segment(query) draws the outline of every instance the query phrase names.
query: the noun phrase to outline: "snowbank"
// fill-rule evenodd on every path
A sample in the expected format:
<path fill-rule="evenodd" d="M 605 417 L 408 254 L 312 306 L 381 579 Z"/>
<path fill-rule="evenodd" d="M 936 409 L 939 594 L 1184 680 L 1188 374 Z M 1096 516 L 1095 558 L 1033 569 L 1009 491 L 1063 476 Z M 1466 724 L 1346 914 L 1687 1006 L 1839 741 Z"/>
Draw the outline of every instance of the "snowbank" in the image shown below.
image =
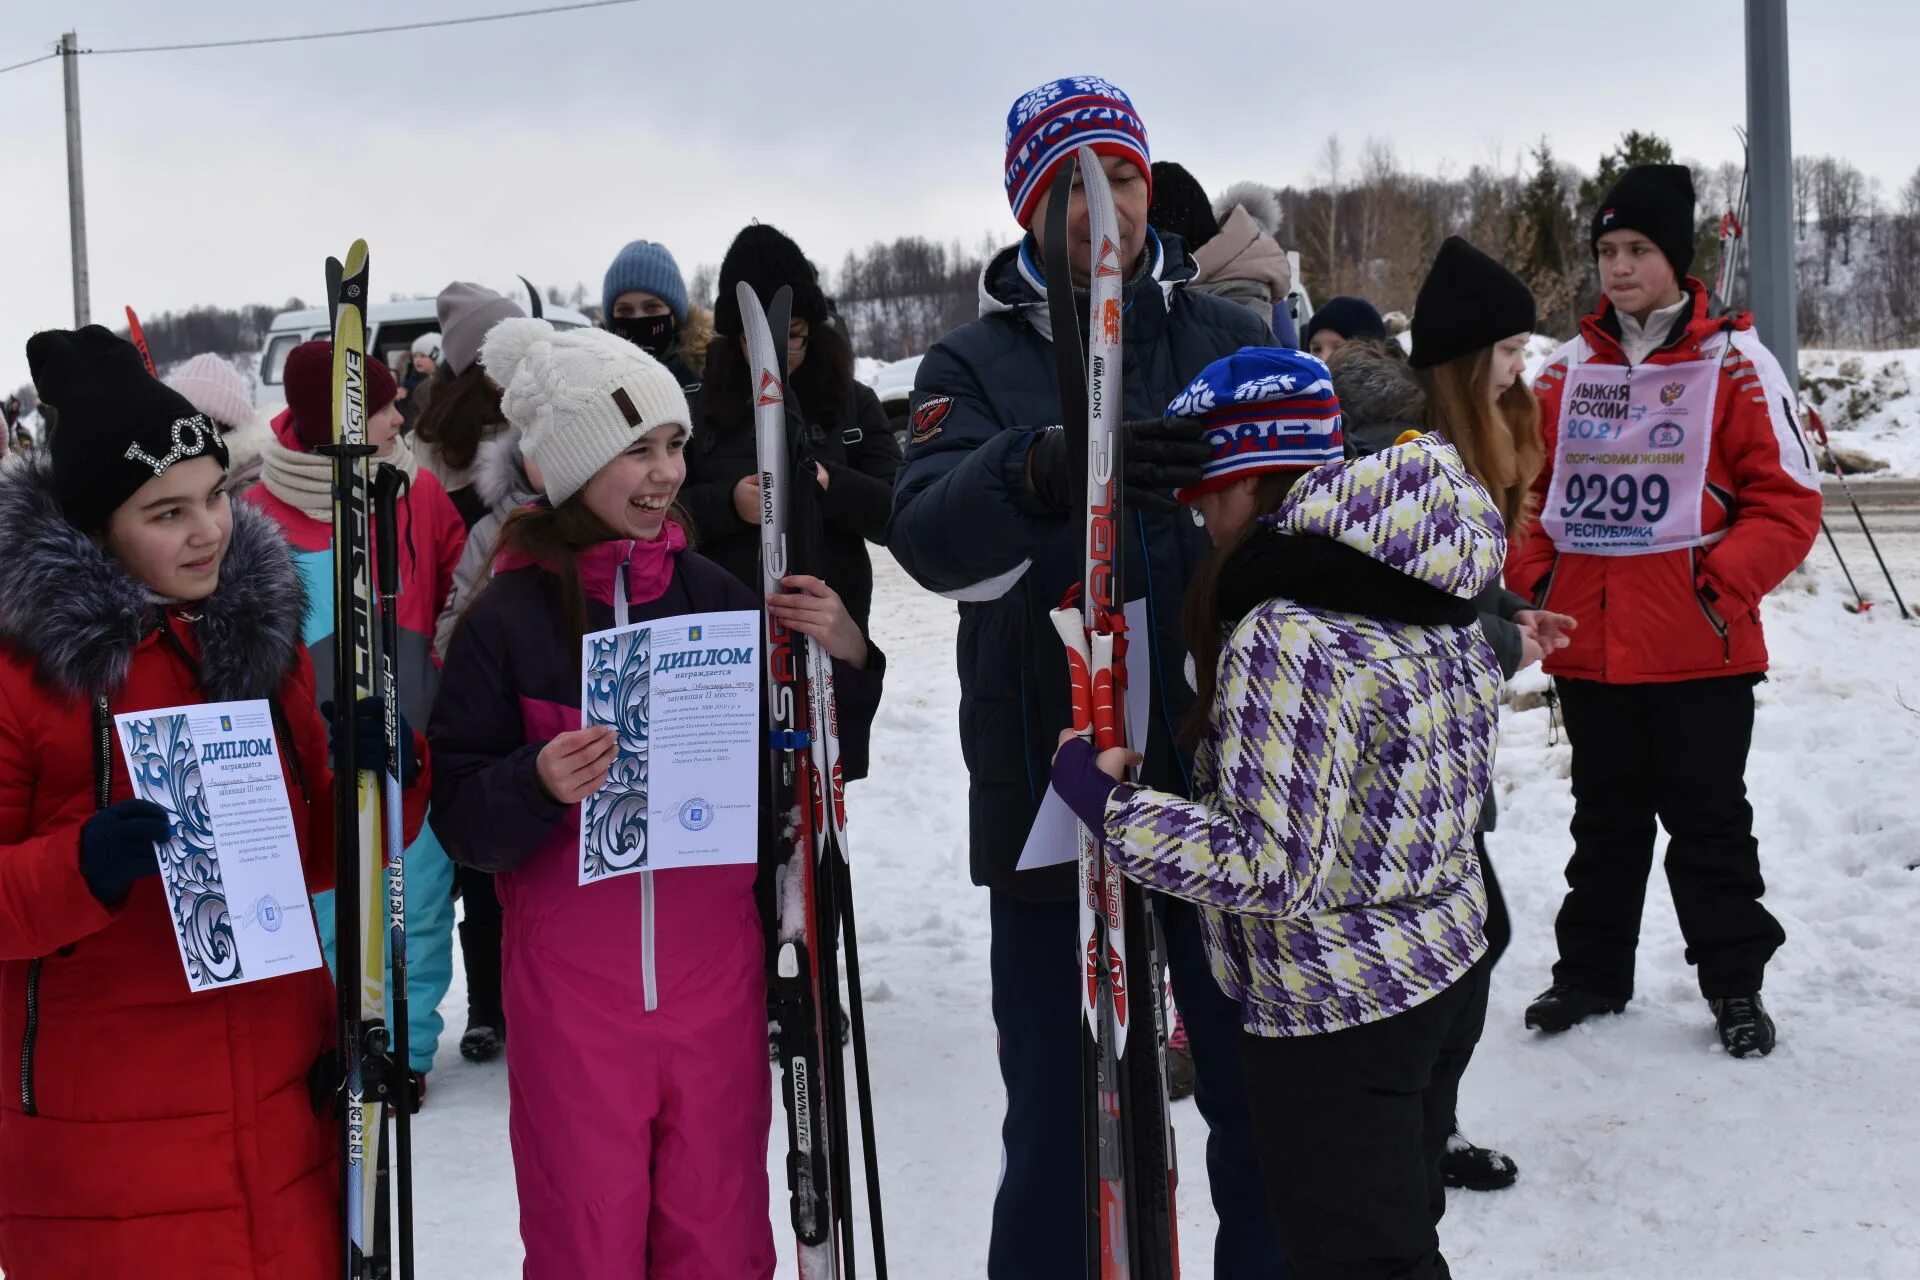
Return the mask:
<path fill-rule="evenodd" d="M 1855 450 L 1889 465 L 1877 475 L 1889 478 L 1920 478 L 1920 397 L 1920 350 L 1873 352 L 1807 350 L 1800 353 L 1803 401 L 1820 414 L 1835 446 Z"/>

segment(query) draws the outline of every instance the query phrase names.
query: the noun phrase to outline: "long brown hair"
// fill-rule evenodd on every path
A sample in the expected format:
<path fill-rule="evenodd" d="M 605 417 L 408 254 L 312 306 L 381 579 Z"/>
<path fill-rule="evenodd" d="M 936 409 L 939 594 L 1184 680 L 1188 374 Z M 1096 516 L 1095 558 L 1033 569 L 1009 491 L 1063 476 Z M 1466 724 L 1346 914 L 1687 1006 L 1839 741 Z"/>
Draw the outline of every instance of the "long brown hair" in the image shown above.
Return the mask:
<path fill-rule="evenodd" d="M 1490 409 L 1488 396 L 1493 352 L 1491 346 L 1430 368 L 1417 371 L 1426 397 L 1426 425 L 1454 445 L 1470 473 L 1488 490 L 1505 524 L 1510 547 L 1523 538 L 1524 522 L 1532 503 L 1531 488 L 1545 462 L 1538 402 L 1521 379 L 1503 390 Z"/>
<path fill-rule="evenodd" d="M 580 640 L 588 633 L 586 598 L 576 556 L 594 545 L 621 537 L 587 507 L 583 491 L 578 491 L 559 506 L 533 505 L 516 510 L 503 522 L 488 554 L 489 568 L 508 548 L 519 552 L 544 567 L 555 579 L 556 600 L 572 642 L 571 651 L 577 664 Z M 669 506 L 667 520 L 679 526 L 690 550 L 693 544 L 692 524 L 686 513 L 677 502 Z"/>
<path fill-rule="evenodd" d="M 1190 751 L 1197 745 L 1207 725 L 1218 686 L 1219 656 L 1225 641 L 1225 620 L 1218 615 L 1221 584 L 1228 564 L 1259 528 L 1259 518 L 1278 509 L 1304 471 L 1283 471 L 1260 476 L 1255 490 L 1256 514 L 1229 539 L 1212 550 L 1193 579 L 1187 593 L 1184 617 L 1185 643 L 1194 665 L 1195 699 L 1181 726 L 1179 739 Z"/>
<path fill-rule="evenodd" d="M 501 401 L 502 392 L 489 381 L 482 366 L 477 361 L 461 374 L 453 375 L 450 365 L 441 365 L 431 380 L 428 402 L 413 430 L 416 438 L 434 447 L 448 468 L 462 472 L 473 465 L 480 445 L 504 422 Z"/>
<path fill-rule="evenodd" d="M 579 552 L 619 536 L 586 506 L 583 493 L 576 492 L 557 507 L 531 506 L 513 512 L 502 525 L 492 553 L 495 560 L 506 549 L 516 550 L 542 566 L 554 578 L 558 605 L 572 643 L 570 650 L 576 666 L 579 659 L 579 642 L 588 632 L 585 593 L 577 561 Z"/>

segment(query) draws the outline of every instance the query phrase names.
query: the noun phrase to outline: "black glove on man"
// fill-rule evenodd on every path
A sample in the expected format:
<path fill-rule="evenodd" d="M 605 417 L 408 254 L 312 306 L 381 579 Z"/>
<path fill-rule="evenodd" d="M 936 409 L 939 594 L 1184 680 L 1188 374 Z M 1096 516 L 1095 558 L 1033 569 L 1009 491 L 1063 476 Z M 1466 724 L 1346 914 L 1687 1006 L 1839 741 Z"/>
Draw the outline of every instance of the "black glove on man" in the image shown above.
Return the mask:
<path fill-rule="evenodd" d="M 366 695 L 355 703 L 354 750 L 356 768 L 381 771 L 385 769 L 386 749 L 384 722 L 384 699 L 379 695 Z M 402 713 L 397 719 L 402 769 L 401 782 L 402 788 L 410 788 L 420 775 L 420 764 L 415 751 L 413 731 Z M 330 757 L 336 776 L 343 770 L 339 737 L 339 722 L 334 702 L 328 701 L 322 703 L 321 712 L 327 722 Z"/>
<path fill-rule="evenodd" d="M 1189 427 L 1171 427 L 1159 418 L 1126 422 L 1122 426 L 1123 483 L 1128 505 L 1168 511 L 1177 508 L 1172 491 L 1201 483 L 1203 469 L 1212 456 L 1211 445 Z M 1077 503 L 1077 474 L 1085 469 L 1085 459 L 1071 456 L 1064 429 L 1041 431 L 1030 448 L 1027 472 L 1030 490 L 1041 504 L 1065 513 Z"/>
<path fill-rule="evenodd" d="M 150 875 L 158 875 L 157 845 L 169 837 L 169 819 L 164 808 L 147 800 L 127 800 L 96 813 L 84 824 L 80 836 L 80 869 L 93 895 L 102 905 L 113 909 L 121 905 L 136 882 Z"/>

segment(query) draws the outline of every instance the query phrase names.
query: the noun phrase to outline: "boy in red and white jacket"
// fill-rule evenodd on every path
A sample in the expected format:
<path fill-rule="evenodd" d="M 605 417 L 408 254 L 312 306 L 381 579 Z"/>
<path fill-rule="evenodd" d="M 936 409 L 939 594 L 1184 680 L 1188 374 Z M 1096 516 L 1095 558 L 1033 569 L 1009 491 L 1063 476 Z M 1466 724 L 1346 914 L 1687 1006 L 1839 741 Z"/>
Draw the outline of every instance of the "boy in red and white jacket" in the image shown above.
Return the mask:
<path fill-rule="evenodd" d="M 1770 1053 L 1776 1033 L 1759 997 L 1765 965 L 1785 933 L 1759 900 L 1764 889 L 1744 779 L 1754 720 L 1754 688 L 1768 667 L 1759 602 L 1805 558 L 1817 535 L 1822 503 L 1815 467 L 1796 426 L 1794 386 L 1754 333 L 1748 313 L 1710 316 L 1707 288 L 1686 273 L 1692 259 L 1694 196 L 1690 170 L 1677 164 L 1630 168 L 1596 209 L 1590 231 L 1605 297 L 1536 379 L 1549 464 L 1535 485 L 1536 511 L 1505 572 L 1511 589 L 1580 622 L 1568 645 L 1547 657 L 1573 746 L 1574 848 L 1556 929 L 1559 951 L 1552 984 L 1527 1010 L 1527 1026 L 1557 1033 L 1596 1013 L 1621 1011 L 1633 994 L 1634 955 L 1658 820 L 1671 834 L 1665 866 L 1687 948 L 1729 1054 Z"/>

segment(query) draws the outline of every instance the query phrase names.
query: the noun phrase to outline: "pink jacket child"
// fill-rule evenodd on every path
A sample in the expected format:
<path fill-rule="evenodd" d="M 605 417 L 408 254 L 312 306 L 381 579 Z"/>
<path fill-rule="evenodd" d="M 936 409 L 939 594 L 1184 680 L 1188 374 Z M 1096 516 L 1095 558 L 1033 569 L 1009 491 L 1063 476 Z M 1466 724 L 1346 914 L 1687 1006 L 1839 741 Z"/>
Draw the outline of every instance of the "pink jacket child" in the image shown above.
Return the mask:
<path fill-rule="evenodd" d="M 753 865 L 673 869 L 579 885 L 578 803 L 603 783 L 614 752 L 610 729 L 580 730 L 580 636 L 616 625 L 616 580 L 625 572 L 626 622 L 760 606 L 758 598 L 728 573 L 692 551 L 668 509 L 683 477 L 688 411 L 677 381 L 639 348 L 601 330 L 555 331 L 543 321 L 511 319 L 493 329 L 482 355 L 548 499 L 523 510 L 503 530 L 491 577 L 453 634 L 429 733 L 436 755 L 433 825 L 456 862 L 495 872 L 505 911 L 503 993 L 509 1037 L 510 1127 L 529 1280 L 676 1280 L 772 1276 L 774 1263 L 766 1163 L 771 1116 L 761 878 Z M 807 579 L 779 614 L 834 652 L 849 777 L 862 775 L 884 664 L 825 585 Z"/>

